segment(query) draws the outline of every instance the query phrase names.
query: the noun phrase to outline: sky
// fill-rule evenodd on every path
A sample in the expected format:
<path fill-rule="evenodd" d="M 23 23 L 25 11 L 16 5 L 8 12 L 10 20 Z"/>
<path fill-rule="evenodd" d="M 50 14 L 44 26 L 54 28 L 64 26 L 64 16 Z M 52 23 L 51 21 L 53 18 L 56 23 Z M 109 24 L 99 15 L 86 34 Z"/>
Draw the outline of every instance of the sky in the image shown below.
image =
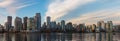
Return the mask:
<path fill-rule="evenodd" d="M 0 0 L 0 24 L 4 25 L 4 22 L 5 24 L 7 18 L 5 17 L 10 16 L 14 17 L 13 18 L 13 24 L 14 22 L 14 18 L 17 16 L 22 18 L 26 16 L 31 17 L 35 16 L 35 13 L 41 13 L 42 19 L 42 23 L 46 21 L 46 17 L 49 16 L 51 17 L 51 21 L 55 21 L 60 22 L 61 20 L 65 20 L 67 22 L 72 22 L 74 24 L 84 23 L 89 25 L 90 24 L 94 24 L 98 22 L 98 21 L 102 21 L 102 20 L 106 22 L 107 21 L 111 21 L 109 20 L 113 21 L 114 24 L 120 24 L 120 0 L 73 0 L 75 1 L 71 0 L 28 0 L 30 1 L 26 0 Z"/>

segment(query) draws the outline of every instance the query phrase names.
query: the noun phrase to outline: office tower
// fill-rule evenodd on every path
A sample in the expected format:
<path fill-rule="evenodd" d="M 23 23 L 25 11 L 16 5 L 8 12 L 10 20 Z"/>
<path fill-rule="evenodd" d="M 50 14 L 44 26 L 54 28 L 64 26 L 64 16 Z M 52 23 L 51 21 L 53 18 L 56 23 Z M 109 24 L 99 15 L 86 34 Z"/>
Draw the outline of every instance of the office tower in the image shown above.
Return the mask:
<path fill-rule="evenodd" d="M 42 24 L 42 29 L 45 29 L 47 26 L 45 21 L 43 25 Z"/>
<path fill-rule="evenodd" d="M 67 23 L 66 26 L 67 30 L 70 30 L 71 31 L 73 27 L 71 22 Z"/>
<path fill-rule="evenodd" d="M 85 24 L 79 24 L 80 31 L 84 31 L 84 27 L 85 29 L 84 25 Z"/>
<path fill-rule="evenodd" d="M 5 29 L 6 30 L 8 31 L 8 23 L 6 22 L 4 23 Z"/>
<path fill-rule="evenodd" d="M 92 32 L 92 25 L 88 25 L 87 28 L 88 32 Z"/>
<path fill-rule="evenodd" d="M 101 31 L 101 21 L 100 21 L 98 22 L 97 23 L 97 28 L 96 29 L 98 32 Z"/>
<path fill-rule="evenodd" d="M 109 30 L 110 25 L 107 21 L 106 26 L 106 32 L 110 31 Z"/>
<path fill-rule="evenodd" d="M 36 13 L 36 15 L 34 19 L 35 21 L 36 26 L 36 30 L 40 30 L 41 26 L 41 17 L 40 13 Z"/>
<path fill-rule="evenodd" d="M 4 28 L 4 26 L 0 24 L 0 32 L 2 32 Z"/>
<path fill-rule="evenodd" d="M 20 17 L 16 17 L 15 20 L 14 24 L 15 26 L 15 31 L 21 31 L 23 27 L 22 24 L 22 19 Z"/>
<path fill-rule="evenodd" d="M 107 29 L 107 23 L 104 23 L 105 29 L 104 31 L 106 32 L 107 31 L 106 27 Z"/>
<path fill-rule="evenodd" d="M 96 26 L 94 23 L 92 26 L 92 32 L 95 32 Z"/>
<path fill-rule="evenodd" d="M 24 17 L 23 20 L 23 30 L 27 30 L 27 21 L 28 17 Z"/>
<path fill-rule="evenodd" d="M 12 16 L 7 16 L 6 28 L 8 32 L 11 28 L 12 26 Z"/>
<path fill-rule="evenodd" d="M 62 19 L 61 24 L 62 30 L 65 30 L 65 21 L 63 20 Z"/>
<path fill-rule="evenodd" d="M 61 29 L 60 22 L 58 22 L 57 25 L 57 29 L 60 30 L 61 30 L 60 27 Z"/>
<path fill-rule="evenodd" d="M 112 21 L 110 21 L 106 22 L 110 25 L 107 26 L 109 27 L 108 30 L 110 32 L 112 32 L 113 26 L 113 25 Z"/>
<path fill-rule="evenodd" d="M 104 21 L 101 21 L 101 30 L 104 31 L 105 31 L 105 25 Z"/>
<path fill-rule="evenodd" d="M 55 30 L 56 28 L 56 23 L 57 22 L 53 21 L 51 23 L 51 28 L 49 29 Z"/>
<path fill-rule="evenodd" d="M 36 25 L 33 17 L 30 17 L 29 19 L 28 17 L 27 24 L 28 22 L 27 26 L 27 30 L 35 30 L 35 25 Z"/>
<path fill-rule="evenodd" d="M 47 18 L 47 28 L 50 28 L 51 18 L 49 15 Z"/>

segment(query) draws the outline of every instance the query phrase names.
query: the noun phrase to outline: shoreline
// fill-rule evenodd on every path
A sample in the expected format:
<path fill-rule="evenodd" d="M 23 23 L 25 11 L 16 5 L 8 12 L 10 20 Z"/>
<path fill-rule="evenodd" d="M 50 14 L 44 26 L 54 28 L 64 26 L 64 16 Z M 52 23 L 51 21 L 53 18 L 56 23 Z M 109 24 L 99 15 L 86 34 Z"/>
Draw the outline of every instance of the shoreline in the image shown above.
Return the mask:
<path fill-rule="evenodd" d="M 0 32 L 1 33 L 120 33 L 120 32 Z"/>

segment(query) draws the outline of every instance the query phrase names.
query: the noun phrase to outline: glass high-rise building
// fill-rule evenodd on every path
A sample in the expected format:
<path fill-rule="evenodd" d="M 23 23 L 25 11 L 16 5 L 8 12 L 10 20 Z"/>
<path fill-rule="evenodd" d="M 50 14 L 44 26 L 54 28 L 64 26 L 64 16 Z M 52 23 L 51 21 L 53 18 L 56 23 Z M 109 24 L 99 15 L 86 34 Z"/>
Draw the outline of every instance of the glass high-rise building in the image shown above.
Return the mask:
<path fill-rule="evenodd" d="M 96 30 L 97 32 L 101 31 L 101 21 L 99 21 L 98 23 L 97 21 L 97 26 Z"/>
<path fill-rule="evenodd" d="M 27 26 L 27 30 L 35 30 L 35 25 L 36 25 L 33 17 L 30 17 L 29 19 L 28 17 L 27 24 L 28 22 Z"/>
<path fill-rule="evenodd" d="M 56 21 L 52 21 L 51 24 L 51 29 L 54 29 L 52 30 L 56 29 Z"/>
<path fill-rule="evenodd" d="M 105 28 L 105 22 L 103 21 L 101 21 L 101 30 L 105 31 L 106 26 Z"/>
<path fill-rule="evenodd" d="M 108 25 L 109 23 L 108 27 L 108 31 L 111 32 L 112 32 L 113 26 L 113 25 L 112 21 L 108 21 Z"/>
<path fill-rule="evenodd" d="M 72 30 L 73 26 L 71 22 L 67 23 L 66 26 L 67 30 Z"/>
<path fill-rule="evenodd" d="M 41 26 L 41 17 L 40 13 L 36 13 L 35 19 L 36 27 L 37 30 L 40 30 Z"/>
<path fill-rule="evenodd" d="M 23 20 L 23 30 L 27 30 L 27 21 L 28 17 L 24 17 Z"/>
<path fill-rule="evenodd" d="M 15 30 L 18 31 L 23 30 L 22 21 L 23 20 L 19 17 L 16 17 L 15 20 L 14 25 L 15 23 Z"/>
<path fill-rule="evenodd" d="M 61 24 L 62 30 L 65 30 L 65 21 L 63 20 L 62 19 Z"/>
<path fill-rule="evenodd" d="M 8 32 L 11 28 L 12 26 L 12 16 L 7 16 L 6 28 Z"/>
<path fill-rule="evenodd" d="M 49 15 L 47 18 L 47 28 L 50 28 L 51 18 Z"/>

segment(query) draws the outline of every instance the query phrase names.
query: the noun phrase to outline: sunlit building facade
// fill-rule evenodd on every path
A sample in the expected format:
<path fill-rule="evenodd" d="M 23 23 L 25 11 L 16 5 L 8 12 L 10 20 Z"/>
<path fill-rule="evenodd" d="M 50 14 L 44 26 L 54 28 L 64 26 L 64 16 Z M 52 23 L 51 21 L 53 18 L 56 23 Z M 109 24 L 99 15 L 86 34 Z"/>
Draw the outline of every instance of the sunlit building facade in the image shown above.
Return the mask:
<path fill-rule="evenodd" d="M 67 30 L 72 30 L 73 26 L 71 22 L 67 23 L 66 26 Z"/>
<path fill-rule="evenodd" d="M 35 25 L 36 25 L 33 17 L 30 17 L 29 19 L 28 17 L 27 24 L 28 22 L 27 26 L 27 30 L 35 30 Z"/>
<path fill-rule="evenodd" d="M 62 30 L 65 30 L 65 21 L 63 19 L 61 22 L 61 26 Z"/>
<path fill-rule="evenodd" d="M 16 17 L 15 20 L 14 24 L 15 26 L 15 31 L 18 31 L 23 30 L 22 21 L 23 20 L 19 17 Z"/>
<path fill-rule="evenodd" d="M 48 28 L 52 27 L 50 25 L 51 21 L 51 17 L 49 16 L 48 15 L 46 21 L 47 19 L 47 28 Z"/>
<path fill-rule="evenodd" d="M 12 26 L 12 16 L 7 16 L 6 28 L 7 31 L 11 31 L 10 30 Z"/>
<path fill-rule="evenodd" d="M 23 30 L 27 30 L 27 21 L 28 17 L 24 17 L 23 20 Z"/>
<path fill-rule="evenodd" d="M 40 13 L 36 13 L 35 18 L 34 18 L 36 26 L 36 30 L 40 30 L 41 26 L 41 17 Z"/>

